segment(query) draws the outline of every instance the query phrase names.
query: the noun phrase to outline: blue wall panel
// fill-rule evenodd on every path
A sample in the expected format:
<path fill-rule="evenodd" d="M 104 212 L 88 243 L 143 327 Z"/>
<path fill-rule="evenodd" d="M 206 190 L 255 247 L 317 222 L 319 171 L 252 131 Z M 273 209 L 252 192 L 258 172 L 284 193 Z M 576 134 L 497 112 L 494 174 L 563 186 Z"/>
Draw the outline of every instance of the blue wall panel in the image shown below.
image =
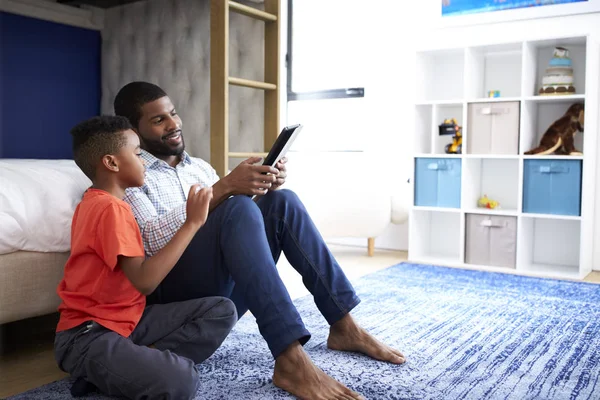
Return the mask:
<path fill-rule="evenodd" d="M 1 93 L 0 116 L 0 158 L 72 159 L 70 128 L 82 120 L 99 114 L 101 95 L 101 39 L 100 32 L 8 13 L 0 12 L 0 83 Z"/>

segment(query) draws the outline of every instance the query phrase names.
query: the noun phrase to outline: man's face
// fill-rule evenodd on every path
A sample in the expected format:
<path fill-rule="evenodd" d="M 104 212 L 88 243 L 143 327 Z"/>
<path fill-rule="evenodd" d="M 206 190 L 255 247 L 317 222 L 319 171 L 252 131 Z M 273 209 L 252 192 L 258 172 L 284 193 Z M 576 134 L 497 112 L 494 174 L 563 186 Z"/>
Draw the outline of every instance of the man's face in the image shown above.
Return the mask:
<path fill-rule="evenodd" d="M 174 106 L 167 95 L 161 98 L 145 104 L 141 109 L 142 115 L 139 122 L 137 131 L 141 138 L 141 147 L 155 156 L 176 156 L 181 155 L 184 150 L 185 146 L 181 130 L 182 122 L 177 114 Z"/>

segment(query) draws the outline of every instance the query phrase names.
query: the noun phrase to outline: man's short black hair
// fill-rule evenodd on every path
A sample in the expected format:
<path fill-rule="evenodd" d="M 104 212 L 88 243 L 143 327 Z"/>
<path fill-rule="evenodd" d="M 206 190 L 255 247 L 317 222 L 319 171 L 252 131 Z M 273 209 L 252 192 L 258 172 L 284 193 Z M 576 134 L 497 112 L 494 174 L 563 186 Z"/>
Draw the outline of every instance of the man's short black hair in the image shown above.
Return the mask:
<path fill-rule="evenodd" d="M 79 123 L 73 127 L 70 132 L 73 138 L 72 144 L 74 161 L 90 180 L 94 180 L 96 170 L 96 166 L 103 156 L 110 154 L 115 154 L 126 144 L 126 137 L 121 133 L 132 128 L 130 123 L 126 118 L 119 116 L 97 116 Z"/>
<path fill-rule="evenodd" d="M 136 81 L 128 84 L 121 88 L 114 100 L 114 111 L 116 115 L 126 117 L 134 127 L 138 127 L 139 121 L 142 115 L 141 110 L 142 106 L 149 102 L 151 102 L 162 97 L 167 96 L 166 92 L 158 86 L 151 83 L 140 81 Z"/>

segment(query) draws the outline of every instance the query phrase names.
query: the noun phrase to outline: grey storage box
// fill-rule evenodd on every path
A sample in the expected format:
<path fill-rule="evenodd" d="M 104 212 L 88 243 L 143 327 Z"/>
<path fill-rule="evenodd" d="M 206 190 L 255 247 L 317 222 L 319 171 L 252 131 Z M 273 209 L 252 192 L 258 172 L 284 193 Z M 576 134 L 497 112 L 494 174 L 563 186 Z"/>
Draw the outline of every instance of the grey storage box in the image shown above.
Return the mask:
<path fill-rule="evenodd" d="M 516 264 L 516 240 L 517 218 L 512 216 L 503 216 L 472 214 L 467 214 L 466 219 L 466 242 L 465 261 L 469 264 L 500 267 L 515 268 Z"/>
<path fill-rule="evenodd" d="M 472 103 L 468 105 L 467 145 L 467 154 L 510 154 L 514 155 L 518 154 L 519 144 L 520 106 L 520 101 L 506 102 Z"/>

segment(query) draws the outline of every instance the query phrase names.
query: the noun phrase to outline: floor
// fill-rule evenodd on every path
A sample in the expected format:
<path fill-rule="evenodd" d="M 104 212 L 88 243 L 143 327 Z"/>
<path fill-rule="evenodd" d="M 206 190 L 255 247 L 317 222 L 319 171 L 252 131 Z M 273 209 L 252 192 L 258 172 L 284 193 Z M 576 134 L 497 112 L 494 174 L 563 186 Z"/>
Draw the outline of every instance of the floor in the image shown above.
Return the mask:
<path fill-rule="evenodd" d="M 62 378 L 67 375 L 58 369 L 53 357 L 52 346 L 53 335 L 57 320 L 57 314 L 41 318 L 0 326 L 0 398 L 4 398 L 42 385 Z M 407 259 L 405 252 L 381 250 L 377 249 L 373 257 L 368 257 L 365 248 L 332 245 L 330 249 L 351 281 L 362 276 L 396 264 Z M 309 293 L 304 287 L 300 278 L 283 256 L 278 265 L 280 274 L 287 287 L 293 299 L 303 296 Z M 586 277 L 585 281 L 600 283 L 600 272 L 595 272 Z"/>

